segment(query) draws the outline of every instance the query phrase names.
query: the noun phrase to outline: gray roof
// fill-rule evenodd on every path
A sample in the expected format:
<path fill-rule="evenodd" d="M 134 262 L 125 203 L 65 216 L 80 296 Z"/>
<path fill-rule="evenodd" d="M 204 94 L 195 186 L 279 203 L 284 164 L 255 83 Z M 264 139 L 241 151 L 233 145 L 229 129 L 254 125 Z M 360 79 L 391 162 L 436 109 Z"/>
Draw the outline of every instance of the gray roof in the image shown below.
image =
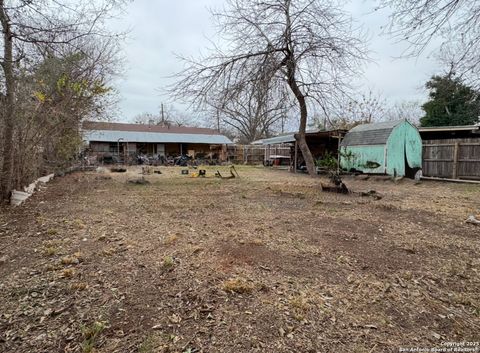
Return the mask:
<path fill-rule="evenodd" d="M 287 143 L 292 143 L 296 141 L 295 136 L 298 132 L 291 132 L 289 133 L 288 133 L 273 137 L 259 140 L 253 142 L 250 144 L 259 145 L 269 145 Z M 315 129 L 317 130 L 308 130 L 307 129 L 306 134 L 319 132 L 321 130 Z"/>
<path fill-rule="evenodd" d="M 452 131 L 471 131 L 480 130 L 480 125 L 466 125 L 464 126 L 446 126 L 426 127 L 420 127 L 417 129 L 421 132 L 425 132 Z"/>
<path fill-rule="evenodd" d="M 203 134 L 175 133 L 153 132 L 129 131 L 96 130 L 95 130 L 84 131 L 84 140 L 88 142 L 94 141 L 97 142 L 116 142 L 121 139 L 126 142 L 151 143 L 187 143 L 210 144 L 232 144 L 232 141 L 223 135 L 217 134 Z"/>
<path fill-rule="evenodd" d="M 400 120 L 396 121 L 392 121 L 369 124 L 365 124 L 359 125 L 355 127 L 348 132 L 345 137 L 341 143 L 341 146 L 369 145 L 382 145 L 386 144 L 389 137 L 393 129 L 398 125 L 406 121 L 407 120 Z"/>
<path fill-rule="evenodd" d="M 289 133 L 291 134 L 287 134 L 274 137 L 270 138 L 263 139 L 252 142 L 251 144 L 258 145 L 267 145 L 278 144 L 295 142 L 295 136 L 294 138 L 295 133 Z"/>

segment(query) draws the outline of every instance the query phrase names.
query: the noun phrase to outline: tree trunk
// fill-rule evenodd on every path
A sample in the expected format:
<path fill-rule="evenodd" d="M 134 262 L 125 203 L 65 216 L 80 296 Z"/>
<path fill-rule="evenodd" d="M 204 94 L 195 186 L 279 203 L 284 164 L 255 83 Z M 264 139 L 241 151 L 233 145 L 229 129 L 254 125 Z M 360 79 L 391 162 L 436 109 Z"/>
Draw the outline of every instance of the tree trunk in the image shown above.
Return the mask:
<path fill-rule="evenodd" d="M 306 164 L 307 170 L 310 176 L 316 176 L 316 170 L 314 160 L 306 141 L 306 130 L 308 114 L 305 98 L 298 85 L 292 72 L 293 70 L 289 68 L 289 75 L 288 82 L 289 86 L 294 94 L 299 104 L 301 116 L 300 117 L 300 125 L 298 134 L 295 135 L 299 147 L 301 151 Z"/>
<path fill-rule="evenodd" d="M 6 88 L 6 96 L 5 103 L 6 103 L 4 119 L 5 121 L 3 139 L 3 162 L 0 180 L 0 200 L 6 200 L 9 196 L 12 188 L 13 168 L 13 144 L 14 126 L 15 102 L 14 93 L 15 85 L 13 69 L 13 39 L 9 21 L 4 6 L 3 0 L 0 0 L 0 23 L 1 21 L 4 37 L 4 58 L 1 64 L 4 72 Z"/>

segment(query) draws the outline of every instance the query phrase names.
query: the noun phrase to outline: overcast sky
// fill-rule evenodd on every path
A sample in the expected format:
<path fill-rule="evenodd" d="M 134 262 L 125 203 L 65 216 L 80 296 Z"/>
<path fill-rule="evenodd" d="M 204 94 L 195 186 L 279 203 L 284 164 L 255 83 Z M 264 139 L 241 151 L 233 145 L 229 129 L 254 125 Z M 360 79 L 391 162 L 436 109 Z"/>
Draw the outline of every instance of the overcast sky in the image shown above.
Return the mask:
<path fill-rule="evenodd" d="M 167 77 L 181 70 L 182 66 L 175 57 L 174 53 L 190 56 L 195 56 L 209 46 L 208 38 L 214 36 L 215 30 L 212 25 L 209 9 L 221 6 L 224 0 L 136 0 L 130 3 L 121 19 L 110 24 L 115 29 L 130 29 L 129 38 L 123 46 L 126 63 L 123 77 L 114 82 L 120 94 L 119 112 L 116 121 L 131 121 L 136 115 L 144 112 L 158 113 L 160 104 L 167 99 L 160 94 L 160 90 L 173 81 Z M 440 73 L 441 69 L 435 60 L 425 55 L 416 59 L 396 59 L 406 47 L 403 43 L 398 44 L 392 39 L 381 35 L 381 27 L 387 23 L 387 12 L 372 13 L 373 6 L 371 2 L 362 0 L 353 0 L 346 8 L 358 22 L 368 30 L 371 38 L 370 46 L 373 62 L 367 66 L 364 77 L 360 79 L 364 91 L 371 89 L 389 102 L 408 100 L 424 100 L 426 96 L 423 86 L 432 74 Z"/>

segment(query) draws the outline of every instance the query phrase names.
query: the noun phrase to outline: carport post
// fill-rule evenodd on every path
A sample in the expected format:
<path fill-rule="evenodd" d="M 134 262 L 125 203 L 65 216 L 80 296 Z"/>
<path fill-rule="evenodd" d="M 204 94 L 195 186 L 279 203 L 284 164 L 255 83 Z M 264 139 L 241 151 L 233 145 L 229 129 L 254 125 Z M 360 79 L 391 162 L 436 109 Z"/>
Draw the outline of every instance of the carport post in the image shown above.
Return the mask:
<path fill-rule="evenodd" d="M 295 146 L 294 163 L 294 173 L 297 173 L 297 164 L 298 154 L 298 150 L 297 141 L 295 141 Z"/>

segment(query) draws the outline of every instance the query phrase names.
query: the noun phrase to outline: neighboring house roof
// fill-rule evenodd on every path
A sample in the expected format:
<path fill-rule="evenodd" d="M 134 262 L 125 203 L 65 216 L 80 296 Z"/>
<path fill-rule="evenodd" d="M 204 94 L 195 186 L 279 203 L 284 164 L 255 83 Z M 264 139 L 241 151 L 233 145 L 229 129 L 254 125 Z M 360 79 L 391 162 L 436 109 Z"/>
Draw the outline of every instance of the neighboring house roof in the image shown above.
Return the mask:
<path fill-rule="evenodd" d="M 369 124 L 365 124 L 359 125 L 353 128 L 347 133 L 345 137 L 341 143 L 341 146 L 369 145 L 382 145 L 386 144 L 389 137 L 393 129 L 398 125 L 406 121 L 407 120 L 400 120 L 396 121 L 392 121 Z"/>
<path fill-rule="evenodd" d="M 153 143 L 188 143 L 211 144 L 231 144 L 232 141 L 217 131 L 212 129 L 189 127 L 166 127 L 155 125 L 94 122 L 86 122 L 83 124 L 84 138 L 86 141 L 105 142 L 116 142 L 121 139 L 126 142 Z"/>
<path fill-rule="evenodd" d="M 419 132 L 440 132 L 461 131 L 465 131 L 480 132 L 480 125 L 466 125 L 464 126 L 447 126 L 427 127 L 420 127 L 418 128 Z"/>

